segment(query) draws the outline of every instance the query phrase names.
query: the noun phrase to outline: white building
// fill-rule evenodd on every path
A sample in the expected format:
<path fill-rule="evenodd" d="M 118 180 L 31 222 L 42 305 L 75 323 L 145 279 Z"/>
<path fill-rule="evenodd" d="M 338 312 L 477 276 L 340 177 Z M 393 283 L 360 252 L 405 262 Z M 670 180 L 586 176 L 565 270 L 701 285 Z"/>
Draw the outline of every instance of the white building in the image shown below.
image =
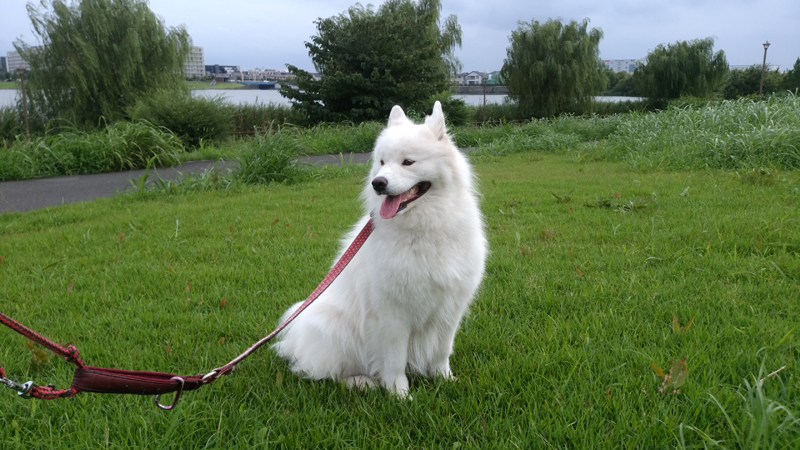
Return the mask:
<path fill-rule="evenodd" d="M 604 60 L 605 67 L 614 71 L 615 72 L 622 72 L 633 73 L 637 65 L 637 62 L 645 62 L 641 59 L 622 59 L 620 60 Z"/>
<path fill-rule="evenodd" d="M 468 73 L 461 73 L 457 75 L 456 80 L 456 84 L 463 86 L 476 85 L 482 85 L 484 80 L 484 74 L 481 72 L 473 71 Z"/>
<path fill-rule="evenodd" d="M 186 78 L 197 77 L 201 77 L 205 75 L 204 52 L 202 47 L 192 46 L 190 52 L 187 56 L 184 66 L 184 73 Z M 28 64 L 20 55 L 17 51 L 8 51 L 6 60 L 9 72 L 15 72 L 18 68 L 31 69 Z M 33 47 L 35 50 L 37 47 Z"/>
<path fill-rule="evenodd" d="M 186 58 L 184 66 L 184 75 L 186 78 L 201 77 L 205 75 L 204 52 L 203 47 L 192 46 L 190 51 Z"/>
<path fill-rule="evenodd" d="M 7 59 L 6 61 L 8 68 L 7 67 L 8 72 L 15 72 L 21 68 L 27 70 L 31 69 L 27 62 L 23 59 L 17 51 L 8 51 L 7 54 Z"/>

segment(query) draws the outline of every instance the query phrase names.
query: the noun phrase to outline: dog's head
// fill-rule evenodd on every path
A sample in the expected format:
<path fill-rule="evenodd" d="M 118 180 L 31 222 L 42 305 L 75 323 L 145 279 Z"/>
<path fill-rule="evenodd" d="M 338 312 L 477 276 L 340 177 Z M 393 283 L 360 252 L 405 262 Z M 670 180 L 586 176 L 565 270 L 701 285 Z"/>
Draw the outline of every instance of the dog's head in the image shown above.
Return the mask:
<path fill-rule="evenodd" d="M 423 124 L 416 124 L 409 120 L 399 106 L 394 106 L 390 114 L 388 124 L 376 141 L 369 183 L 365 191 L 370 210 L 378 213 L 383 219 L 390 219 L 399 214 L 404 214 L 423 205 L 435 203 L 451 193 L 457 192 L 464 187 L 459 185 L 459 172 L 468 171 L 465 162 L 447 133 L 444 115 L 440 104 L 437 100 L 434 106 L 432 114 L 426 118 Z"/>

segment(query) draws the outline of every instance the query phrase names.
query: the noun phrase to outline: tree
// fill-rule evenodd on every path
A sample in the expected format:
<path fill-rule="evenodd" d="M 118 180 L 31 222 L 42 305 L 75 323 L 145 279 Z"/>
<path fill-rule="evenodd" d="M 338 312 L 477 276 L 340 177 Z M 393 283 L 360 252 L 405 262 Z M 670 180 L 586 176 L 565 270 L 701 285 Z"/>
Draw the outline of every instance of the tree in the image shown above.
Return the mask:
<path fill-rule="evenodd" d="M 783 87 L 785 90 L 794 91 L 800 90 L 800 58 L 797 59 L 792 69 L 788 70 L 783 77 Z"/>
<path fill-rule="evenodd" d="M 423 104 L 430 97 L 449 89 L 452 77 L 460 65 L 453 53 L 455 47 L 461 45 L 461 30 L 453 14 L 440 24 L 441 0 L 389 0 L 377 10 L 357 4 L 340 15 L 316 21 L 317 33 L 310 42 L 305 43 L 317 71 L 323 76 L 317 81 L 310 73 L 288 64 L 288 68 L 296 77 L 297 89 L 283 86 L 280 94 L 292 100 L 293 106 L 305 112 L 312 121 L 336 121 L 347 119 L 358 122 L 385 118 L 396 103 L 407 109 L 427 109 L 431 106 Z"/>
<path fill-rule="evenodd" d="M 726 77 L 725 82 L 722 88 L 723 97 L 726 99 L 734 99 L 745 96 L 752 95 L 758 95 L 761 81 L 762 65 L 754 65 L 743 69 L 734 69 L 729 71 Z M 763 93 L 767 94 L 779 91 L 783 82 L 782 75 L 776 71 L 770 70 L 768 66 L 764 76 Z"/>
<path fill-rule="evenodd" d="M 512 32 L 506 58 L 501 73 L 507 84 L 510 98 L 516 102 L 523 111 L 538 116 L 549 116 L 568 111 L 581 111 L 591 104 L 593 96 L 602 92 L 608 83 L 603 62 L 599 57 L 599 43 L 603 35 L 602 30 L 595 28 L 587 31 L 589 20 L 585 19 L 579 23 L 574 20 L 565 25 L 561 21 L 552 19 L 542 24 L 537 21 L 519 23 L 519 28 Z"/>
<path fill-rule="evenodd" d="M 636 88 L 633 78 L 633 75 L 626 72 L 623 72 L 621 77 L 617 84 L 610 88 L 607 95 L 616 96 L 622 96 L 639 97 L 640 95 Z"/>
<path fill-rule="evenodd" d="M 125 110 L 135 104 L 136 100 L 160 89 L 180 89 L 183 83 L 183 65 L 190 48 L 189 34 L 182 28 L 168 28 L 149 8 L 145 0 L 81 0 L 68 5 L 58 0 L 48 3 L 42 0 L 41 9 L 28 3 L 28 13 L 42 46 L 32 47 L 20 41 L 15 42 L 15 47 L 31 66 L 29 87 L 31 100 L 39 110 L 44 111 L 52 117 L 64 118 L 78 125 L 97 123 L 101 117 L 110 122 L 124 117 Z"/>
<path fill-rule="evenodd" d="M 655 50 L 648 54 L 644 64 L 639 64 L 634 72 L 634 80 L 637 89 L 642 95 L 651 99 L 673 99 L 685 95 L 700 97 L 707 97 L 722 84 L 728 71 L 728 65 L 723 50 L 713 54 L 714 38 L 708 38 L 689 41 L 679 41 L 666 47 L 662 44 L 658 45 Z"/>

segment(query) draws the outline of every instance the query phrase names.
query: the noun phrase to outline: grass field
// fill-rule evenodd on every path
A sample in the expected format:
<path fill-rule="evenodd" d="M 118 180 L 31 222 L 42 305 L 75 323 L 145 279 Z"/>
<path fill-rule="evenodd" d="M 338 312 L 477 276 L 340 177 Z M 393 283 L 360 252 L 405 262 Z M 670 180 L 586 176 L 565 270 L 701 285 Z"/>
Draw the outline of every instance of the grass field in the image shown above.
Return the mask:
<path fill-rule="evenodd" d="M 11 82 L 1 81 L 0 82 L 0 89 L 14 89 L 18 88 L 17 83 L 12 81 Z"/>
<path fill-rule="evenodd" d="M 159 411 L 148 397 L 81 394 L 69 400 L 35 401 L 20 399 L 9 389 L 0 390 L 0 440 L 7 449 L 68 448 L 779 448 L 800 448 L 800 187 L 797 171 L 775 170 L 737 174 L 730 171 L 635 171 L 620 163 L 588 162 L 575 154 L 522 153 L 482 158 L 476 164 L 491 251 L 484 284 L 456 339 L 452 365 L 457 382 L 412 377 L 413 402 L 398 400 L 382 390 L 352 391 L 332 382 L 311 382 L 297 378 L 273 353 L 264 349 L 240 365 L 232 375 L 198 391 L 186 392 L 175 412 Z M 363 168 L 311 182 L 169 196 L 126 196 L 24 213 L 0 214 L 0 310 L 60 342 L 74 342 L 89 365 L 195 374 L 220 366 L 273 328 L 284 308 L 306 296 L 327 272 L 341 236 L 359 216 Z M 46 359 L 10 330 L 0 330 L 0 360 L 11 379 L 68 386 L 73 368 L 53 355 Z M 683 357 L 688 371 L 665 384 L 651 364 L 666 370 Z"/>
<path fill-rule="evenodd" d="M 222 82 L 216 83 L 212 86 L 209 81 L 196 82 L 198 81 L 186 81 L 185 84 L 189 89 L 237 89 L 244 88 L 245 85 L 238 83 L 234 83 Z"/>

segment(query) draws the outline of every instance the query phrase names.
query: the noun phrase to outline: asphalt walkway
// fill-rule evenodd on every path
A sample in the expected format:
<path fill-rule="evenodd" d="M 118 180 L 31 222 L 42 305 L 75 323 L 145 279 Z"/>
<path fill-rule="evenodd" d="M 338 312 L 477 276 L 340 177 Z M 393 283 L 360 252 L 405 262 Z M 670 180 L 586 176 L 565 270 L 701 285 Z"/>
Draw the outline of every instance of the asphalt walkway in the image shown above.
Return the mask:
<path fill-rule="evenodd" d="M 68 203 L 75 203 L 113 196 L 117 193 L 133 188 L 131 181 L 144 174 L 144 170 L 85 175 L 67 176 L 16 181 L 0 182 L 0 213 L 11 212 L 21 212 Z M 152 176 L 172 180 L 177 179 L 181 173 L 198 173 L 215 165 L 217 161 L 192 161 L 171 168 L 149 169 Z M 299 161 L 311 164 L 339 164 L 341 160 L 339 155 L 317 155 L 298 158 Z M 370 153 L 354 153 L 342 156 L 345 163 L 366 163 L 370 157 Z M 218 167 L 223 169 L 234 167 L 232 162 L 222 162 Z"/>

